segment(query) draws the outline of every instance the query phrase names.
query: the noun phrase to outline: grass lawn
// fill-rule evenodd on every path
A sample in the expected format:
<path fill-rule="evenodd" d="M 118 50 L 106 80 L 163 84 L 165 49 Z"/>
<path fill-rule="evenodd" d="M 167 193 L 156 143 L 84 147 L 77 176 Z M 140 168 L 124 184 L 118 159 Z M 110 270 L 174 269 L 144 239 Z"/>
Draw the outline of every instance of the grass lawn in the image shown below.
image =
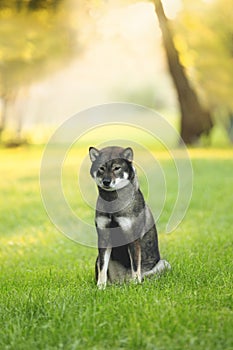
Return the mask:
<path fill-rule="evenodd" d="M 160 233 L 159 237 L 161 253 L 172 265 L 172 271 L 158 279 L 154 278 L 146 281 L 140 285 L 109 286 L 103 291 L 97 290 L 94 280 L 94 264 L 96 256 L 96 249 L 82 246 L 68 239 L 58 232 L 49 220 L 41 202 L 38 176 L 42 152 L 40 148 L 24 148 L 15 150 L 0 150 L 0 189 L 1 193 L 0 224 L 0 349 L 21 350 L 33 349 L 98 350 L 134 349 L 151 350 L 233 350 L 232 274 L 233 228 L 233 149 L 196 149 L 190 150 L 194 172 L 194 186 L 192 200 L 188 211 L 181 225 L 171 234 Z M 166 167 L 166 158 L 160 162 Z"/>

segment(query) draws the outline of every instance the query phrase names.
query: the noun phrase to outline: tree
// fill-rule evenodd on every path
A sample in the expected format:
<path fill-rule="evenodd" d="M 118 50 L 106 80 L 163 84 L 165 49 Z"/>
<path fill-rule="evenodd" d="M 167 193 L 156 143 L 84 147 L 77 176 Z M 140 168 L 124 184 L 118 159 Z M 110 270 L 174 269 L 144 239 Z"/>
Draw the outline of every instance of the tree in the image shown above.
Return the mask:
<path fill-rule="evenodd" d="M 192 144 L 196 142 L 203 133 L 208 134 L 210 131 L 213 125 L 211 118 L 210 113 L 203 108 L 194 89 L 191 85 L 187 77 L 185 70 L 180 61 L 179 55 L 174 43 L 173 34 L 168 20 L 165 14 L 161 0 L 153 0 L 160 27 L 162 32 L 163 42 L 166 54 L 169 70 L 177 92 L 181 113 L 181 136 L 186 144 Z"/>
<path fill-rule="evenodd" d="M 2 109 L 0 127 L 0 137 L 6 125 L 8 107 L 14 101 L 20 88 L 30 85 L 33 81 L 38 80 L 45 76 L 49 72 L 54 71 L 72 56 L 75 46 L 73 33 L 70 25 L 65 1 L 57 0 L 16 0 L 6 1 L 0 0 L 0 18 L 1 22 L 0 33 L 0 97 L 2 101 Z"/>
<path fill-rule="evenodd" d="M 195 5 L 186 0 L 184 4 L 183 10 L 176 19 L 176 32 L 175 39 L 183 63 L 192 76 L 194 82 L 196 87 L 201 93 L 202 100 L 215 116 L 215 119 L 222 122 L 228 130 L 232 139 L 233 91 L 233 66 L 232 62 L 233 56 L 233 23 L 232 0 L 217 0 L 212 2 L 206 3 L 200 0 L 196 0 Z"/>

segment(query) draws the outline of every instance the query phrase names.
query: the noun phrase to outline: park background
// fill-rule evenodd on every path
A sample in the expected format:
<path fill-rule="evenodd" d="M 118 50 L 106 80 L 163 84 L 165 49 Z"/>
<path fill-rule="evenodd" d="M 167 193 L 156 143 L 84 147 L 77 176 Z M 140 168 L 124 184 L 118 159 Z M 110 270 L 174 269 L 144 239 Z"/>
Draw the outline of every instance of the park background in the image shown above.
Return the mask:
<path fill-rule="evenodd" d="M 1 1 L 0 13 L 1 17 L 1 55 L 0 76 L 1 116 L 0 129 L 2 142 L 10 143 L 11 138 L 20 138 L 33 142 L 45 142 L 50 128 L 54 128 L 65 120 L 79 111 L 97 104 L 119 101 L 141 104 L 160 112 L 180 129 L 182 124 L 180 120 L 182 97 L 187 101 L 189 125 L 198 136 L 187 140 L 188 143 L 197 143 L 199 135 L 210 134 L 214 139 L 217 132 L 225 138 L 232 139 L 232 23 L 231 1 L 164 1 L 165 14 L 171 22 L 166 22 L 157 4 L 157 16 L 153 2 L 127 1 L 41 1 Z M 194 92 L 197 100 L 189 101 L 189 97 Z M 165 25 L 162 38 L 160 27 L 163 21 Z M 210 121 L 204 114 L 201 118 L 202 110 L 209 114 Z M 186 76 L 187 83 L 182 80 L 182 74 Z M 196 112 L 192 124 L 192 110 Z M 197 103 L 202 106 L 196 113 Z M 171 41 L 165 30 L 170 31 Z"/>
<path fill-rule="evenodd" d="M 233 114 L 233 17 L 231 0 L 126 1 L 32 0 L 0 0 L 0 159 L 1 189 L 0 232 L 0 349 L 146 349 L 155 350 L 202 349 L 233 350 L 232 325 L 232 221 L 233 151 L 232 146 Z M 109 286 L 104 292 L 96 290 L 94 278 L 95 249 L 79 245 L 63 236 L 49 220 L 41 200 L 39 178 L 41 161 L 46 144 L 57 127 L 82 110 L 97 105 L 116 101 L 133 103 L 145 106 L 160 113 L 181 135 L 186 143 L 193 168 L 194 177 L 192 198 L 186 215 L 180 226 L 168 236 L 161 229 L 168 219 L 176 197 L 177 187 L 172 161 L 162 147 L 143 134 L 137 141 L 144 143 L 158 161 L 166 176 L 167 194 L 164 210 L 158 222 L 161 253 L 172 265 L 172 271 L 159 279 L 146 280 L 142 285 Z M 95 145 L 110 140 L 115 134 L 99 132 L 74 149 L 68 163 L 66 190 L 75 210 L 81 210 L 88 219 L 90 212 L 78 207 L 72 185 L 76 179 L 72 172 L 87 154 L 89 139 Z M 147 188 L 142 175 L 142 187 L 146 192 Z"/>

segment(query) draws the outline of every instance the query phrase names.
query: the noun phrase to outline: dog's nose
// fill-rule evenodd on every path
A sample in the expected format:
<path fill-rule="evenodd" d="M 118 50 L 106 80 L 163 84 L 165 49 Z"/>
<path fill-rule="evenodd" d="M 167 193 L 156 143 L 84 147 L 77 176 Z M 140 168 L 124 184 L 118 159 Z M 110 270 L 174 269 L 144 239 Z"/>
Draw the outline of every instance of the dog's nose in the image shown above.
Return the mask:
<path fill-rule="evenodd" d="M 111 183 L 111 179 L 105 178 L 107 179 L 103 179 L 103 184 L 105 187 L 109 187 L 110 183 Z"/>

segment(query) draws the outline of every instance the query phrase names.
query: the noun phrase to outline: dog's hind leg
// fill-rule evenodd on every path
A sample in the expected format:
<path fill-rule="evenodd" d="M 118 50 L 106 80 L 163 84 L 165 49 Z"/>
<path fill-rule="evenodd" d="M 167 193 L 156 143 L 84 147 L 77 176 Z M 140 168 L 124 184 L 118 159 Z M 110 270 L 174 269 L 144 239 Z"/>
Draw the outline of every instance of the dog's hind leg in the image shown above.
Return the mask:
<path fill-rule="evenodd" d="M 98 288 L 103 289 L 106 287 L 107 279 L 107 272 L 112 248 L 99 248 L 99 255 L 97 261 L 97 284 Z"/>
<path fill-rule="evenodd" d="M 131 269 L 129 268 L 127 268 L 117 261 L 114 261 L 110 259 L 109 263 L 108 272 L 108 279 L 110 283 L 123 283 L 131 280 L 132 278 Z"/>

